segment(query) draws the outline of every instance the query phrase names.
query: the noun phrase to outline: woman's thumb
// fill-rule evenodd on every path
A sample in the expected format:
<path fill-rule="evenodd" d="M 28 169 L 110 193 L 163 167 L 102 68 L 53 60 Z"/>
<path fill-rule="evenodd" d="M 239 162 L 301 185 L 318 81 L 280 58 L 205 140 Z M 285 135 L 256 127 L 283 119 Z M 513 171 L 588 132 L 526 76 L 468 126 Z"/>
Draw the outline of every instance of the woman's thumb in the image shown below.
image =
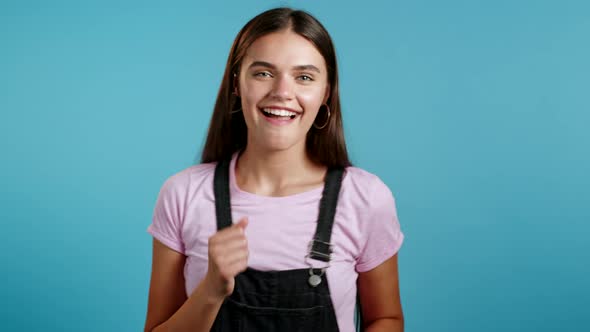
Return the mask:
<path fill-rule="evenodd" d="M 248 220 L 247 217 L 242 218 L 236 225 L 241 228 L 244 229 L 246 228 L 248 224 Z"/>

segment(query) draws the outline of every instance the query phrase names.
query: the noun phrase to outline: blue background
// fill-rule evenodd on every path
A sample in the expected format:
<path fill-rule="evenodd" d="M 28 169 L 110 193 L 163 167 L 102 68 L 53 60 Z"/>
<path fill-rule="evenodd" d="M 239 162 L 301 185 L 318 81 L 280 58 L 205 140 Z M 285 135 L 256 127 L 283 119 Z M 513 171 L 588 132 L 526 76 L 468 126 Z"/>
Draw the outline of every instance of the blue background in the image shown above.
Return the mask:
<path fill-rule="evenodd" d="M 160 186 L 166 178 L 194 163 L 202 145 L 228 52 L 236 33 L 253 15 L 280 4 L 308 10 L 324 23 L 335 41 L 339 58 L 346 136 L 354 164 L 379 175 L 393 190 L 406 240 L 400 255 L 401 290 L 407 331 L 586 331 L 590 323 L 590 174 L 590 79 L 590 4 L 585 1 L 349 1 L 230 1 L 2 1 L 0 5 L 0 223 L 0 322 L 2 331 L 138 331 L 143 329 L 151 260 L 151 238 L 146 231 Z"/>

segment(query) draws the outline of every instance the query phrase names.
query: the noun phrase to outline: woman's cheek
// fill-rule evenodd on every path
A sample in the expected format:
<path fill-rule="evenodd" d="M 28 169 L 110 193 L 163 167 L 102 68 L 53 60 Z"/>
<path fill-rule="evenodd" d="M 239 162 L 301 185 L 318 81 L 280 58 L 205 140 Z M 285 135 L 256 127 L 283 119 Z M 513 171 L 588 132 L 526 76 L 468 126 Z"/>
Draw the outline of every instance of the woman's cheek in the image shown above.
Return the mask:
<path fill-rule="evenodd" d="M 320 92 L 314 91 L 299 94 L 299 102 L 304 109 L 304 111 L 310 115 L 315 119 L 315 117 L 322 103 L 323 96 Z"/>

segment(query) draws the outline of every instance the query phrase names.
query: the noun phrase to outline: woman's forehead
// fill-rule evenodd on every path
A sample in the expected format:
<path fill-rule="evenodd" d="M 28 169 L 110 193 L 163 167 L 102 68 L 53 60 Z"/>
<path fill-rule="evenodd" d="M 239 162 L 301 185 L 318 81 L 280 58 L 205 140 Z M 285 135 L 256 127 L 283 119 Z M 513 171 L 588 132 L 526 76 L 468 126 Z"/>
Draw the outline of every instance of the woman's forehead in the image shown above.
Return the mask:
<path fill-rule="evenodd" d="M 303 37 L 289 30 L 271 33 L 261 37 L 254 41 L 247 50 L 244 58 L 243 65 L 248 66 L 254 62 L 263 62 L 271 64 L 277 67 L 298 67 L 312 65 L 318 68 L 323 72 L 325 71 L 325 61 L 322 55 L 310 41 Z"/>

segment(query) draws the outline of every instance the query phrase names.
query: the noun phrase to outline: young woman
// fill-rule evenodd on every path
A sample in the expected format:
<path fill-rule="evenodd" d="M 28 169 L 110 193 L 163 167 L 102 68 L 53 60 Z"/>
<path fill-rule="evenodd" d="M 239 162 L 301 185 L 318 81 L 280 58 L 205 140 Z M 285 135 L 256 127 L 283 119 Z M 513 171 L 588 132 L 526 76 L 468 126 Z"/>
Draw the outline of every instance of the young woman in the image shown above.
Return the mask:
<path fill-rule="evenodd" d="M 247 23 L 237 36 L 231 49 L 210 125 L 201 164 L 190 167 L 169 178 L 162 187 L 154 211 L 153 222 L 147 230 L 153 235 L 153 260 L 145 331 L 355 331 L 355 310 L 359 296 L 363 327 L 367 331 L 403 331 L 403 317 L 399 294 L 397 254 L 403 240 L 391 191 L 377 176 L 352 166 L 348 158 L 343 133 L 335 52 L 330 36 L 322 25 L 308 13 L 285 8 L 265 11 Z"/>

